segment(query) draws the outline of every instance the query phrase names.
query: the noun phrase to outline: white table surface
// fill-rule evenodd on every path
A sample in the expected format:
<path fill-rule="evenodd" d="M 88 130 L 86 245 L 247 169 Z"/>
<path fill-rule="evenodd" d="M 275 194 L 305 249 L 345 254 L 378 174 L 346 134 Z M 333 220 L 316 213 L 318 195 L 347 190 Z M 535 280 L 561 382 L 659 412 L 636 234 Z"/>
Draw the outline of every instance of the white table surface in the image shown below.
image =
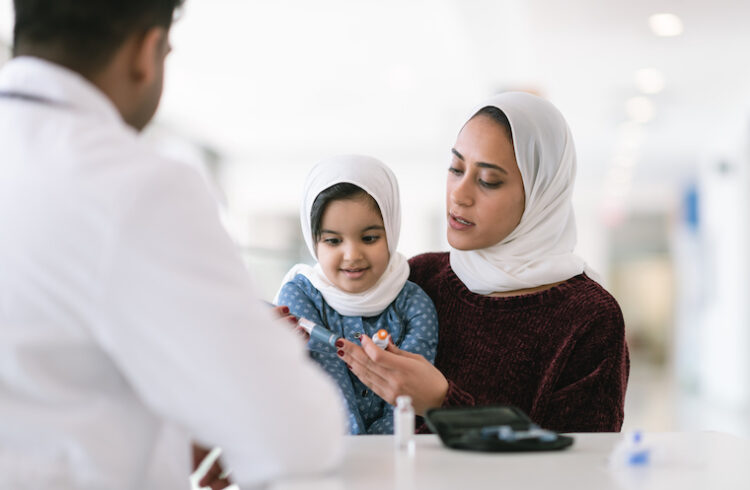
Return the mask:
<path fill-rule="evenodd" d="M 750 490 L 750 441 L 717 432 L 696 432 L 692 433 L 646 433 L 645 438 L 652 448 L 652 462 L 646 467 L 621 467 L 614 470 L 609 463 L 609 457 L 616 444 L 622 440 L 623 434 L 609 433 L 587 434 L 570 434 L 576 439 L 573 446 L 561 451 L 529 453 L 483 453 L 452 450 L 444 447 L 435 435 L 417 435 L 413 454 L 395 450 L 392 436 L 347 436 L 345 461 L 338 471 L 325 477 L 277 482 L 270 487 L 274 490 L 446 489 L 566 489 L 627 490 L 670 489 Z"/>

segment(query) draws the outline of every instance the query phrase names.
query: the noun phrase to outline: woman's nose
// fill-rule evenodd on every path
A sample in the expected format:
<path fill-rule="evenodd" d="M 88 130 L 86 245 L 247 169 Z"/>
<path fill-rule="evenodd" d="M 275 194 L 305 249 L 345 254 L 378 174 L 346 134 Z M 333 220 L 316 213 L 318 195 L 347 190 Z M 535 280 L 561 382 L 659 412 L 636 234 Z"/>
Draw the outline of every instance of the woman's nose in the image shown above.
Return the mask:
<path fill-rule="evenodd" d="M 464 175 L 459 179 L 457 179 L 452 182 L 449 181 L 448 188 L 448 192 L 452 203 L 462 206 L 471 206 L 474 201 L 471 189 L 471 184 L 468 178 Z"/>

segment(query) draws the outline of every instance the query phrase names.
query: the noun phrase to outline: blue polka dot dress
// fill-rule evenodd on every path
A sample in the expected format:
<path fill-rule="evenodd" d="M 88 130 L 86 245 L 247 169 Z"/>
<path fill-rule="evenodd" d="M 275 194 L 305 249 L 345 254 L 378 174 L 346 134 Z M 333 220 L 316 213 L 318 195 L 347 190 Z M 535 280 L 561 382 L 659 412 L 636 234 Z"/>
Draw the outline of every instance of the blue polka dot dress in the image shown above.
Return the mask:
<path fill-rule="evenodd" d="M 378 316 L 368 317 L 342 316 L 328 305 L 321 294 L 304 275 L 299 274 L 283 286 L 279 294 L 278 305 L 287 305 L 293 315 L 306 318 L 319 324 L 346 339 L 359 344 L 354 333 L 364 333 L 371 337 L 380 329 L 388 330 L 395 344 L 401 349 L 421 355 L 433 363 L 436 353 L 438 327 L 436 310 L 431 300 L 421 288 L 408 280 L 396 299 Z M 322 366 L 337 383 L 346 402 L 349 416 L 349 429 L 351 434 L 393 434 L 392 406 L 375 394 L 350 371 L 336 353 L 336 348 L 311 338 L 308 344 L 311 357 Z"/>

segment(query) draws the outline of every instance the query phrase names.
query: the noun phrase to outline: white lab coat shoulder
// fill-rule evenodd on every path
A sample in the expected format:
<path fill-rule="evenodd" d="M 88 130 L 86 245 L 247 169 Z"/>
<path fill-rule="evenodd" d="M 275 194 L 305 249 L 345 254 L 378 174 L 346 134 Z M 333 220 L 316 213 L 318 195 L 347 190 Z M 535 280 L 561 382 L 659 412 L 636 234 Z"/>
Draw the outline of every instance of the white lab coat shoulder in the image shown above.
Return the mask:
<path fill-rule="evenodd" d="M 254 484 L 284 475 L 328 470 L 340 461 L 345 423 L 336 387 L 307 357 L 303 344 L 284 326 L 273 321 L 267 308 L 261 303 L 234 244 L 220 224 L 217 206 L 202 175 L 190 167 L 156 155 L 119 117 L 111 103 L 92 86 L 70 72 L 38 59 L 11 60 L 0 73 L 0 91 L 26 91 L 54 104 L 0 99 L 0 144 L 6 156 L 0 162 L 0 264 L 7 273 L 0 276 L 0 328 L 22 332 L 5 337 L 19 342 L 6 342 L 2 352 L 12 352 L 31 338 L 54 339 L 62 349 L 72 343 L 88 345 L 90 368 L 101 370 L 97 394 L 102 412 L 77 430 L 67 426 L 63 432 L 77 441 L 80 451 L 97 452 L 101 447 L 92 434 L 112 432 L 108 418 L 128 413 L 130 421 L 116 434 L 123 442 L 120 450 L 111 447 L 108 464 L 117 471 L 143 461 L 125 454 L 136 450 L 147 454 L 153 441 L 144 435 L 134 442 L 132 434 L 152 432 L 161 419 L 183 428 L 204 444 L 222 446 L 225 460 L 239 483 Z M 45 423 L 30 419 L 21 424 L 53 427 L 63 423 L 53 414 Z M 62 392 L 81 380 L 57 380 Z M 18 375 L 0 367 L 0 381 Z M 0 435 L 10 434 L 10 422 L 0 422 Z M 10 407 L 14 392 L 6 395 Z"/>

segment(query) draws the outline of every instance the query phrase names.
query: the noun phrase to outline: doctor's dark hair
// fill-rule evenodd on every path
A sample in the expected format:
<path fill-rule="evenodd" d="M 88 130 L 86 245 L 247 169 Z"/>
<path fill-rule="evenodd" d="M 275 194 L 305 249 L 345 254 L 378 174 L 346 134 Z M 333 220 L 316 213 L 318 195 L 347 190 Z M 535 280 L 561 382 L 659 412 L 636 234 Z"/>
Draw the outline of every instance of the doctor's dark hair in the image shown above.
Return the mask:
<path fill-rule="evenodd" d="M 156 27 L 170 28 L 175 11 L 185 0 L 14 0 L 15 20 L 13 39 L 13 56 L 27 55 L 36 56 L 58 63 L 85 75 L 92 75 L 108 63 L 116 51 L 130 35 Z"/>
<path fill-rule="evenodd" d="M 485 106 L 475 113 L 472 119 L 480 115 L 483 115 L 489 117 L 504 129 L 511 143 L 513 143 L 512 129 L 511 128 L 510 121 L 502 110 L 494 106 Z"/>
<path fill-rule="evenodd" d="M 313 203 L 310 215 L 311 230 L 313 239 L 313 243 L 317 243 L 322 235 L 321 226 L 323 216 L 327 207 L 331 202 L 339 200 L 352 200 L 365 199 L 371 204 L 372 208 L 382 215 L 379 206 L 373 197 L 362 188 L 354 184 L 346 182 L 342 182 L 333 185 L 320 192 Z"/>

